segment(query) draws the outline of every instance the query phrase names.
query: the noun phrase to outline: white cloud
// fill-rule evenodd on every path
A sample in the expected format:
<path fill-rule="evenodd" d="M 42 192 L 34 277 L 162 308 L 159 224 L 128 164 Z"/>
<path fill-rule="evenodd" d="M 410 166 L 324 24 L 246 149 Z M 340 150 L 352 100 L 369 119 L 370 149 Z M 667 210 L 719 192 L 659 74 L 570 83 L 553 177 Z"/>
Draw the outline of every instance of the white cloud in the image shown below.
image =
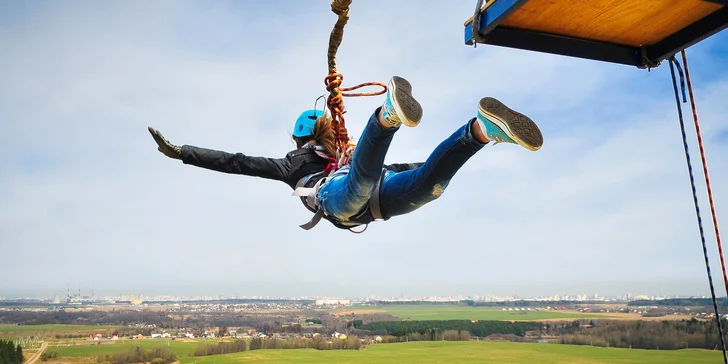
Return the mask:
<path fill-rule="evenodd" d="M 309 233 L 297 227 L 311 217 L 283 183 L 205 171 L 159 155 L 145 127 L 158 127 L 172 142 L 281 158 L 292 147 L 288 135 L 294 117 L 324 91 L 327 40 L 335 18 L 325 0 L 303 6 L 277 4 L 275 9 L 236 3 L 193 4 L 176 2 L 47 5 L 11 11 L 23 20 L 0 15 L 0 45 L 5 51 L 0 61 L 0 188 L 0 256 L 17 257 L 0 266 L 0 276 L 23 274 L 23 279 L 4 286 L 0 295 L 62 292 L 67 283 L 96 287 L 97 292 L 275 294 L 379 294 L 456 293 L 551 294 L 565 291 L 594 292 L 708 293 L 667 63 L 651 73 L 627 67 L 494 47 L 468 48 L 462 42 L 462 23 L 472 11 L 472 4 L 354 3 L 337 60 L 347 86 L 370 80 L 386 81 L 393 73 L 409 78 L 426 112 L 421 126 L 398 132 L 386 162 L 424 160 L 437 144 L 475 114 L 478 98 L 491 95 L 534 117 L 545 134 L 544 148 L 535 154 L 511 145 L 487 146 L 462 169 L 441 199 L 410 215 L 371 225 L 365 234 L 354 235 L 322 223 Z M 725 222 L 728 170 L 721 160 L 728 147 L 718 136 L 728 130 L 725 73 L 715 76 L 695 65 L 725 62 L 725 55 L 710 51 L 709 44 L 689 51 L 700 117 L 719 217 Z M 346 99 L 348 128 L 355 138 L 382 97 Z M 715 246 L 694 137 L 689 138 L 709 247 Z M 716 250 L 710 248 L 715 282 L 721 282 Z M 694 134 L 688 103 L 684 105 L 688 134 Z M 658 283 L 675 282 L 657 292 Z"/>

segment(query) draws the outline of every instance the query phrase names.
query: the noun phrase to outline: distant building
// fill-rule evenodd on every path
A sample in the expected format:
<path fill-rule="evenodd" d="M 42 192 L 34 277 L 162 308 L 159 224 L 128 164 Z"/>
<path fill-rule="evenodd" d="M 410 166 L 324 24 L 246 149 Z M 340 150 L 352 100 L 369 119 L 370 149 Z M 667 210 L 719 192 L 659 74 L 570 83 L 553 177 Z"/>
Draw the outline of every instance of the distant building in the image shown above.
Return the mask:
<path fill-rule="evenodd" d="M 346 305 L 350 304 L 350 300 L 346 299 L 318 299 L 315 304 L 318 306 L 331 305 Z"/>

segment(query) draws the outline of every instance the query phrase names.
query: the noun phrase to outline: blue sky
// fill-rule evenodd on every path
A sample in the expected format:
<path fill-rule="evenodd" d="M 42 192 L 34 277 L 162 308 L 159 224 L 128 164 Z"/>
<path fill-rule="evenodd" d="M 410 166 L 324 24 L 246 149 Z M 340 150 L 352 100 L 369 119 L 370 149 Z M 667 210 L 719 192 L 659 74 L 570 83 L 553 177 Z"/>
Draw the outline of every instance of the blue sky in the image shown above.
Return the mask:
<path fill-rule="evenodd" d="M 311 217 L 283 183 L 249 177 L 226 175 L 181 164 L 158 153 L 145 127 L 159 128 L 170 141 L 258 156 L 282 157 L 293 147 L 288 134 L 297 115 L 324 92 L 327 39 L 335 20 L 328 0 L 305 2 L 228 2 L 224 1 L 0 2 L 0 155 L 0 256 L 12 258 L 0 264 L 0 277 L 19 277 L 0 286 L 0 296 L 64 293 L 67 285 L 102 294 L 351 295 L 540 294 L 709 294 L 667 63 L 651 72 L 630 67 L 482 45 L 474 49 L 463 44 L 463 23 L 472 13 L 474 3 L 355 1 L 337 61 L 347 85 L 399 75 L 409 79 L 426 113 L 420 126 L 398 132 L 386 162 L 423 161 L 436 145 L 475 114 L 478 99 L 492 95 L 537 120 L 545 136 L 544 148 L 534 153 L 513 145 L 487 146 L 462 169 L 439 200 L 410 215 L 371 225 L 366 233 L 357 236 L 322 223 L 311 233 L 297 227 Z M 728 165 L 721 160 L 728 152 L 728 47 L 728 33 L 723 32 L 687 50 L 720 223 L 728 227 Z M 689 137 L 717 292 L 724 293 L 695 137 Z M 346 99 L 348 129 L 355 139 L 382 97 Z M 694 135 L 688 104 L 683 104 L 689 135 Z"/>

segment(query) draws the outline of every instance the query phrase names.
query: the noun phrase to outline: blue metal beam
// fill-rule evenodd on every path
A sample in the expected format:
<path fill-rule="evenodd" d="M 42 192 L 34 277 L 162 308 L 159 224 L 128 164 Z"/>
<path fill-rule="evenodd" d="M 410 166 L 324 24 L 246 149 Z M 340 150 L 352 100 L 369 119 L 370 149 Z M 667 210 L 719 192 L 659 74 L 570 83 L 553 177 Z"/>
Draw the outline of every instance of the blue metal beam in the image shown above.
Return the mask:
<path fill-rule="evenodd" d="M 479 16 L 479 30 L 480 34 L 485 35 L 489 33 L 498 26 L 514 12 L 529 0 L 494 0 L 494 3 L 481 12 Z M 468 46 L 474 44 L 473 24 L 475 24 L 475 16 L 472 22 L 465 27 L 465 42 Z"/>
<path fill-rule="evenodd" d="M 691 24 L 647 48 L 647 56 L 654 61 L 660 61 L 669 58 L 674 54 L 695 44 L 727 28 L 728 28 L 728 7 L 724 7 Z"/>
<path fill-rule="evenodd" d="M 591 40 L 568 37 L 520 29 L 501 26 L 492 30 L 486 37 L 485 44 L 558 55 L 574 57 L 634 66 L 642 66 L 640 52 L 638 48 Z"/>

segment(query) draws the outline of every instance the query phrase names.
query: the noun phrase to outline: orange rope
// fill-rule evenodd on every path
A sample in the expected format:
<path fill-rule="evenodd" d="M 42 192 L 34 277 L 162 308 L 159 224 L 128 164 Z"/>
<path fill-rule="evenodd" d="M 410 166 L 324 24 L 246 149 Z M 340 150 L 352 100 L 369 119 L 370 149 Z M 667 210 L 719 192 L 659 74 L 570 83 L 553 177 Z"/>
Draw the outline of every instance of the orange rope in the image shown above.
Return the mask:
<path fill-rule="evenodd" d="M 714 227 L 722 270 L 726 292 L 728 292 L 728 274 L 726 273 L 726 269 L 717 218 L 709 176 L 703 143 L 696 108 L 689 71 L 687 62 L 687 58 L 685 50 L 682 50 L 681 54 L 685 70 L 687 85 L 690 97 L 693 116 L 696 129 L 698 144 L 700 151 L 709 201 Z"/>
<path fill-rule="evenodd" d="M 331 126 L 334 130 L 335 134 L 335 144 L 339 153 L 344 153 L 349 142 L 349 136 L 345 125 L 343 97 L 374 96 L 384 94 L 387 90 L 387 86 L 379 82 L 367 82 L 352 87 L 342 88 L 340 86 L 343 80 L 343 75 L 336 73 L 327 76 L 325 79 L 326 88 L 331 92 L 327 100 L 327 105 L 331 112 L 332 116 Z M 377 92 L 345 93 L 345 92 L 355 90 L 367 86 L 380 86 L 384 89 Z"/>
<path fill-rule="evenodd" d="M 352 0 L 332 0 L 331 8 L 334 13 L 338 15 L 338 19 L 331 33 L 329 43 L 328 54 L 327 52 L 329 73 L 324 80 L 326 88 L 329 92 L 327 100 L 327 105 L 331 113 L 332 120 L 331 127 L 334 131 L 335 137 L 335 143 L 337 151 L 337 161 L 341 161 L 345 157 L 348 150 L 349 138 L 345 123 L 345 119 L 343 115 L 344 107 L 343 97 L 374 96 L 384 94 L 387 90 L 387 86 L 379 82 L 367 82 L 352 87 L 342 88 L 343 75 L 337 72 L 335 59 L 338 48 L 343 38 L 343 30 L 345 25 L 348 21 L 348 11 Z M 384 89 L 377 92 L 353 93 L 344 93 L 367 86 L 380 86 Z"/>

